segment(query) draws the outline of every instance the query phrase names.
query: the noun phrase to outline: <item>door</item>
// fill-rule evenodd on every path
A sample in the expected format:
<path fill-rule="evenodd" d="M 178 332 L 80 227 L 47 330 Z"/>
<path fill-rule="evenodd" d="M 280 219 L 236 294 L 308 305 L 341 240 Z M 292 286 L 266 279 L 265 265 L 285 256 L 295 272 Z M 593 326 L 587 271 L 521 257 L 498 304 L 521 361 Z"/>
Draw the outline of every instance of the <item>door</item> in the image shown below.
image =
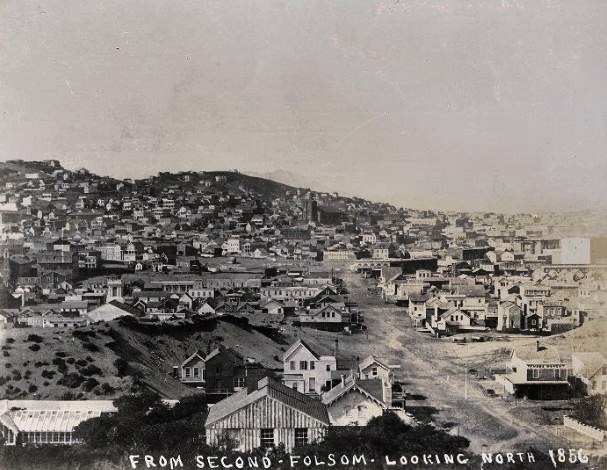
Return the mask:
<path fill-rule="evenodd" d="M 315 379 L 314 377 L 310 377 L 309 380 L 309 392 L 315 392 Z"/>

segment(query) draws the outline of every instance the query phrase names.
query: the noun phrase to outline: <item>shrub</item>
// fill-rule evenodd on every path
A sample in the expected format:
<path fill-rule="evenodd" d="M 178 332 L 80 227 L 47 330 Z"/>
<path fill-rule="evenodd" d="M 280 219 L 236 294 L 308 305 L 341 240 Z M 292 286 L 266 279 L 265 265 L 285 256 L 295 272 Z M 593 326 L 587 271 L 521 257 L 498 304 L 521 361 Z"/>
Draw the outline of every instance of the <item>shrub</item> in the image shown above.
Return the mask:
<path fill-rule="evenodd" d="M 45 386 L 47 386 L 51 384 L 47 381 L 44 381 L 43 384 Z"/>
<path fill-rule="evenodd" d="M 62 358 L 64 358 L 68 355 L 65 352 L 59 351 L 55 353 L 55 356 Z"/>
<path fill-rule="evenodd" d="M 96 337 L 96 333 L 94 331 L 86 330 L 75 330 L 72 332 L 72 336 L 84 342 L 88 341 L 90 336 L 91 337 Z"/>
<path fill-rule="evenodd" d="M 24 377 L 26 380 L 30 378 L 31 376 L 31 372 L 30 370 L 26 370 L 24 374 Z"/>
<path fill-rule="evenodd" d="M 85 367 L 84 367 L 78 370 L 82 375 L 87 376 L 97 375 L 101 376 L 103 375 L 103 371 L 98 367 L 92 364 L 90 364 Z"/>
<path fill-rule="evenodd" d="M 66 360 L 67 365 L 68 364 L 74 364 L 76 360 L 72 357 L 68 358 Z"/>
<path fill-rule="evenodd" d="M 15 340 L 13 338 L 9 337 L 5 339 L 5 341 L 7 344 L 11 344 L 15 342 Z"/>
<path fill-rule="evenodd" d="M 26 340 L 28 342 L 40 343 L 43 342 L 43 338 L 40 336 L 35 334 L 29 334 Z"/>
<path fill-rule="evenodd" d="M 90 362 L 94 362 L 94 359 L 89 355 L 90 356 L 86 356 L 85 359 L 86 361 Z"/>
<path fill-rule="evenodd" d="M 28 392 L 31 393 L 35 393 L 38 389 L 38 387 L 34 384 L 30 384 L 28 388 Z"/>
<path fill-rule="evenodd" d="M 41 349 L 39 345 L 40 344 L 34 344 L 30 345 L 29 348 L 32 351 L 36 352 L 40 350 Z"/>
<path fill-rule="evenodd" d="M 3 356 L 5 357 L 9 357 L 10 355 L 10 353 L 9 352 L 5 350 L 4 352 L 3 350 Z"/>
<path fill-rule="evenodd" d="M 55 371 L 44 369 L 41 374 L 42 377 L 45 378 L 51 379 L 56 375 L 56 371 Z"/>
<path fill-rule="evenodd" d="M 12 364 L 10 363 L 6 363 L 5 366 L 5 368 L 10 369 L 12 366 Z"/>
<path fill-rule="evenodd" d="M 18 381 L 22 379 L 22 375 L 20 371 L 16 369 L 15 368 L 12 372 L 14 381 Z"/>
<path fill-rule="evenodd" d="M 127 375 L 128 375 L 129 367 L 128 361 L 122 358 L 117 358 L 114 362 L 113 364 L 116 368 L 118 377 L 123 377 Z"/>
<path fill-rule="evenodd" d="M 103 383 L 100 388 L 102 393 L 102 394 L 107 395 L 112 394 L 115 392 L 115 388 L 113 387 L 108 383 Z"/>
<path fill-rule="evenodd" d="M 77 359 L 79 360 L 75 361 L 75 365 L 78 367 L 83 367 L 87 365 L 88 364 L 87 361 L 86 361 L 82 359 Z"/>
<path fill-rule="evenodd" d="M 67 374 L 56 383 L 59 385 L 63 385 L 69 388 L 77 388 L 84 382 L 85 378 L 81 375 L 75 372 Z"/>
<path fill-rule="evenodd" d="M 84 343 L 83 346 L 84 349 L 89 350 L 87 351 L 95 352 L 99 351 L 99 347 L 92 343 Z"/>
<path fill-rule="evenodd" d="M 82 386 L 85 391 L 89 392 L 93 390 L 98 384 L 99 386 L 99 382 L 96 378 L 90 377 L 84 382 Z"/>

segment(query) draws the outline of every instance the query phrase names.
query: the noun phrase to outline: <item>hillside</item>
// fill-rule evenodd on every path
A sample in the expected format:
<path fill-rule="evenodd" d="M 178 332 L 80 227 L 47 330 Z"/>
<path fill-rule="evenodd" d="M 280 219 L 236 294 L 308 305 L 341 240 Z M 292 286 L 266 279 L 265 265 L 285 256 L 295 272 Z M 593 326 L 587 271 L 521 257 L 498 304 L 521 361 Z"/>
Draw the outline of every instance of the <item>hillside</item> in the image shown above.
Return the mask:
<path fill-rule="evenodd" d="M 140 385 L 156 390 L 166 397 L 177 398 L 188 394 L 193 391 L 172 378 L 172 368 L 198 349 L 206 354 L 220 343 L 232 347 L 247 356 L 254 356 L 266 367 L 272 369 L 281 367 L 280 358 L 287 342 L 277 335 L 274 339 L 247 325 L 231 323 L 227 320 L 213 320 L 195 325 L 167 327 L 161 332 L 154 328 L 144 331 L 119 321 L 77 330 L 33 329 L 0 330 L 3 353 L 2 364 L 3 371 L 0 375 L 0 396 L 11 399 L 37 397 L 43 399 L 56 399 L 74 397 L 89 398 L 112 397 L 128 392 Z M 116 363 L 119 358 L 127 362 Z"/>

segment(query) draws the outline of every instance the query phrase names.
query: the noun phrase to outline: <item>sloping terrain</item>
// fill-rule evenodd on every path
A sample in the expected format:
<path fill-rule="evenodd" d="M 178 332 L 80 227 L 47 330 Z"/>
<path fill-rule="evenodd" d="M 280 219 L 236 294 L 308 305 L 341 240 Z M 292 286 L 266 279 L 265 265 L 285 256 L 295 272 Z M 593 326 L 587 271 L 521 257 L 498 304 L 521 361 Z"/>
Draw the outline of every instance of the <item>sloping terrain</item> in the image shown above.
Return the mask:
<path fill-rule="evenodd" d="M 220 343 L 232 347 L 244 356 L 253 356 L 267 368 L 279 368 L 286 341 L 278 335 L 272 339 L 267 331 L 261 332 L 247 325 L 213 320 L 203 325 L 178 327 L 164 332 L 139 330 L 117 321 L 79 330 L 59 329 L 22 329 L 0 330 L 0 341 L 3 351 L 0 362 L 0 398 L 39 398 L 44 399 L 79 398 L 111 398 L 130 391 L 134 385 L 150 388 L 169 398 L 177 398 L 192 393 L 192 389 L 172 378 L 172 369 L 197 350 L 208 353 Z"/>

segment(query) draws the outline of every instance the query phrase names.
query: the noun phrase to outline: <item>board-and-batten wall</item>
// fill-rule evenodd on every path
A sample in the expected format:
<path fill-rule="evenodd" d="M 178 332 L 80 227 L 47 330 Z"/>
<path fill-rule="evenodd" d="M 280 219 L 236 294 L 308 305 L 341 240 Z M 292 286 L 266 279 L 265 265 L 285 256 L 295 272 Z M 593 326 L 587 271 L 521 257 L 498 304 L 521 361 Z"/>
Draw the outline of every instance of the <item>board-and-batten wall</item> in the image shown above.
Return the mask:
<path fill-rule="evenodd" d="M 291 451 L 295 445 L 295 428 L 308 428 L 308 442 L 314 442 L 322 438 L 327 425 L 297 410 L 269 397 L 264 397 L 212 424 L 207 425 L 206 432 L 207 444 L 214 445 L 222 434 L 227 431 L 232 438 L 237 440 L 237 450 L 244 452 L 260 447 L 261 443 L 261 435 L 260 430 L 269 428 L 274 429 L 274 445 L 284 444 L 287 451 Z"/>

